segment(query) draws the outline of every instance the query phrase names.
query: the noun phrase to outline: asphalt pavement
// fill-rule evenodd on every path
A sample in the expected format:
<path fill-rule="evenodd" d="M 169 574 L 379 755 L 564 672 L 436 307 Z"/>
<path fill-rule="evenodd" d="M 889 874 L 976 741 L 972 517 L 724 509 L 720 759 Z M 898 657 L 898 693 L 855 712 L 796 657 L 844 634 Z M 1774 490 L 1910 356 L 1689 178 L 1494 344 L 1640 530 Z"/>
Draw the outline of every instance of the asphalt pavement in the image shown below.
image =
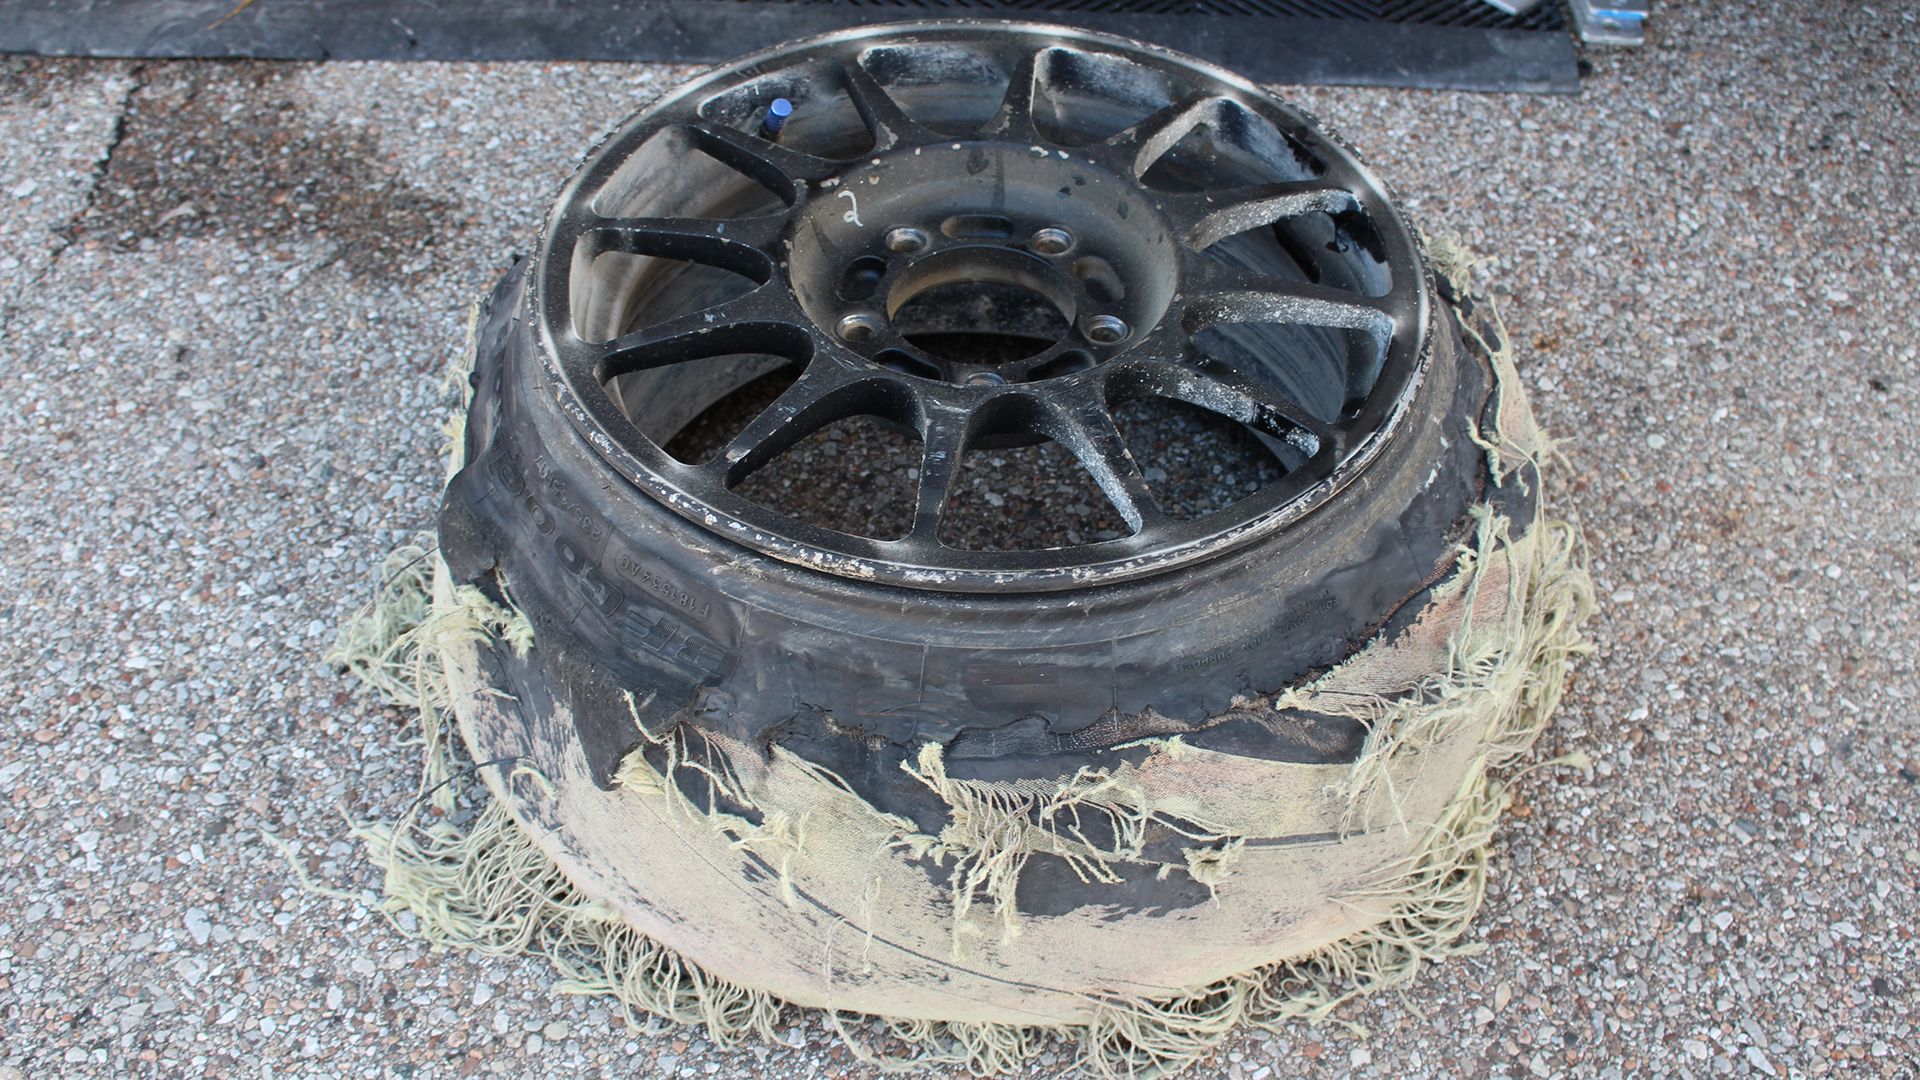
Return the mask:
<path fill-rule="evenodd" d="M 338 623 L 368 598 L 381 555 L 435 517 L 445 367 L 461 344 L 468 303 L 528 244 L 560 182 L 601 133 L 692 69 L 642 65 L 5 61 L 0 68 L 0 816 L 0 1077 L 868 1076 L 815 1017 L 791 1015 L 784 1045 L 717 1050 L 696 1029 L 629 1028 L 605 1002 L 554 995 L 546 964 L 428 953 L 375 912 L 377 881 L 345 834 L 343 816 L 392 815 L 415 790 L 404 720 L 319 662 Z M 1920 327 L 1920 13 L 1911 4 L 1661 3 L 1652 44 L 1638 51 L 1595 51 L 1578 97 L 1281 87 L 1356 144 L 1428 229 L 1459 233 L 1481 257 L 1476 278 L 1502 304 L 1543 424 L 1565 442 L 1548 498 L 1583 527 L 1604 606 L 1544 753 L 1581 748 L 1593 769 L 1540 769 L 1519 779 L 1475 937 L 1486 951 L 1428 969 L 1413 988 L 1343 1007 L 1336 1023 L 1232 1039 L 1193 1076 L 1920 1077 L 1916 877 L 1920 877 L 1919 480 L 1916 476 Z M 364 899 L 325 899 L 297 886 L 276 840 L 314 877 Z M 1064 1046 L 1031 1064 L 1036 1075 L 1070 1073 Z"/>

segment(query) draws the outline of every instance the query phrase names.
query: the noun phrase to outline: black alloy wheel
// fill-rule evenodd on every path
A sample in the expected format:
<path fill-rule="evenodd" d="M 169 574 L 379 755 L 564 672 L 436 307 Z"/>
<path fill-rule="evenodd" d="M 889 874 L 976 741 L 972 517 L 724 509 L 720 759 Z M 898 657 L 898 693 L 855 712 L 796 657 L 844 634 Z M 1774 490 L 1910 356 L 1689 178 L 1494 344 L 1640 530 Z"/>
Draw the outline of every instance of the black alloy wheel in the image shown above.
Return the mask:
<path fill-rule="evenodd" d="M 1415 240 L 1377 180 L 1302 114 L 1237 81 L 1157 51 L 995 27 L 838 35 L 729 72 L 658 104 L 603 145 L 561 197 L 535 269 L 535 315 L 544 355 L 569 390 L 569 417 L 622 475 L 678 513 L 772 557 L 866 580 L 963 592 L 1032 592 L 1137 578 L 1215 556 L 1281 529 L 1340 492 L 1402 423 L 1427 357 L 1431 301 Z M 1045 439 L 1067 447 L 1122 516 L 1129 533 L 1111 540 L 1035 551 L 978 553 L 942 543 L 941 520 L 966 448 Z M 873 416 L 914 437 L 924 449 L 911 528 L 896 539 L 812 526 L 738 494 L 740 482 L 814 432 L 852 416 Z M 1113 420 L 1116 409 L 1140 399 L 1187 403 L 1246 425 L 1284 466 L 1278 482 L 1201 521 L 1167 515 Z M 689 465 L 661 449 L 677 424 L 768 364 L 792 365 L 799 379 L 709 461 Z M 774 100 L 791 101 L 792 113 L 776 136 L 764 130 Z"/>
<path fill-rule="evenodd" d="M 464 469 L 449 486 L 441 548 L 454 577 L 521 606 L 535 623 L 537 697 L 570 708 L 583 752 L 602 786 L 643 735 L 690 723 L 828 766 L 876 807 L 933 821 L 943 808 L 898 767 L 926 742 L 941 742 L 955 776 L 1061 776 L 1154 734 L 1273 761 L 1352 761 L 1367 734 L 1356 720 L 1234 708 L 1321 671 L 1410 619 L 1450 568 L 1471 504 L 1530 489 L 1490 487 L 1474 435 L 1492 384 L 1484 359 L 1469 353 L 1424 264 L 1417 238 L 1379 179 L 1309 116 L 1249 82 L 1198 61 L 1116 37 L 1011 23 L 932 22 L 829 35 L 773 49 L 718 68 L 641 111 L 596 148 L 561 194 L 536 253 L 502 280 L 480 324 Z M 969 462 L 1040 447 L 1111 506 L 1106 530 L 1076 526 L 1066 542 L 956 542 Z M 753 483 L 832 428 L 857 419 L 907 448 L 908 506 L 892 525 L 809 501 L 810 481 L 770 497 Z M 1128 418 L 1159 411 L 1229 432 L 1208 446 L 1259 460 L 1211 462 L 1247 480 L 1196 510 Z M 730 408 L 737 420 L 692 453 L 686 435 Z M 1039 505 L 1037 521 L 1089 517 Z M 1523 526 L 1531 505 L 1502 505 Z"/>

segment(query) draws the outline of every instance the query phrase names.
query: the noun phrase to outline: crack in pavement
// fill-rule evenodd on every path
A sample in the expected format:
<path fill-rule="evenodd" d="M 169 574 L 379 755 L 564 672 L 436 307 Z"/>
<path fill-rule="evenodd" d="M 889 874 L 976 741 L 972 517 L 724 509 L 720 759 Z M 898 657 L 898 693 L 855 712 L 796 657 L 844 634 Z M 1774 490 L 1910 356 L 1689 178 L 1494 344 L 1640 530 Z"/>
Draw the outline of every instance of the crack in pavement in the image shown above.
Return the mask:
<path fill-rule="evenodd" d="M 124 73 L 110 76 L 99 84 L 112 111 L 112 119 L 101 149 L 91 162 L 78 193 L 79 205 L 60 222 L 44 226 L 49 238 L 44 259 L 24 262 L 23 273 L 16 277 L 0 307 L 0 339 L 10 339 L 23 304 L 58 266 L 61 257 L 74 241 L 74 233 L 79 223 L 95 206 L 100 189 L 112 165 L 113 156 L 124 138 L 134 98 L 146 85 L 144 64 L 134 63 Z"/>

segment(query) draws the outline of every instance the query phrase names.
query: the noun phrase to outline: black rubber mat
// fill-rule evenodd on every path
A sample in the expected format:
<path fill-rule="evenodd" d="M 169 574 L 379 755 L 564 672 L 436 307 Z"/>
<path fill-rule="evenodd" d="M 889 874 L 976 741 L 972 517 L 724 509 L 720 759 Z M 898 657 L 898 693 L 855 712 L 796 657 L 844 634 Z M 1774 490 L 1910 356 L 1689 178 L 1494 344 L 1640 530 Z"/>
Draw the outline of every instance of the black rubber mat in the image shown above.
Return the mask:
<path fill-rule="evenodd" d="M 1059 23 L 1112 32 L 1192 53 L 1263 81 L 1298 84 L 1358 84 L 1501 91 L 1572 92 L 1578 89 L 1575 53 L 1557 0 L 1515 17 L 1478 0 L 601 0 L 252 0 L 235 8 L 235 0 L 0 0 L 0 52 L 67 56 L 383 60 L 615 60 L 714 62 L 798 36 L 875 23 L 937 17 L 1006 18 Z"/>

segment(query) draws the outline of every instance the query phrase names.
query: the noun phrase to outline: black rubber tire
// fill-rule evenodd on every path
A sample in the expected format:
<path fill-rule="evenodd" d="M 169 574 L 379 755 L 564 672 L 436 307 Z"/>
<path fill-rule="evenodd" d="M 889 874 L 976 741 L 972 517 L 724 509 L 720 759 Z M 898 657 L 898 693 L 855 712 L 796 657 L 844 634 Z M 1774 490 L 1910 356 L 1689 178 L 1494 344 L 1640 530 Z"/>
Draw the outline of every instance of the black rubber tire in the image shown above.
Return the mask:
<path fill-rule="evenodd" d="M 1297 526 L 1214 562 L 1119 585 L 1027 595 L 946 594 L 864 583 L 790 565 L 726 542 L 666 510 L 618 476 L 557 411 L 546 370 L 525 328 L 525 263 L 495 289 L 481 320 L 465 446 L 468 463 L 450 484 L 440 526 L 441 550 L 456 579 L 500 596 L 501 579 L 534 625 L 544 663 L 571 702 L 589 761 L 604 784 L 622 755 L 642 740 L 624 693 L 638 695 L 640 722 L 658 730 L 686 720 L 749 740 L 800 739 L 817 743 L 805 753 L 855 782 L 862 774 L 894 787 L 892 763 L 929 739 L 946 744 L 957 775 L 1058 774 L 1069 757 L 1128 740 L 1123 726 L 1095 723 L 1148 710 L 1198 727 L 1187 741 L 1261 758 L 1309 762 L 1348 760 L 1365 734 L 1355 722 L 1300 716 L 1294 736 L 1246 725 L 1203 726 L 1237 697 L 1278 690 L 1345 658 L 1415 600 L 1448 569 L 1465 510 L 1485 492 L 1485 465 L 1468 423 L 1486 407 L 1490 373 L 1464 353 L 1449 314 L 1414 409 L 1424 420 L 1403 427 L 1373 467 L 1336 500 Z M 823 740 L 824 715 L 864 736 Z"/>
<path fill-rule="evenodd" d="M 1426 353 L 1407 416 L 1371 463 L 1334 497 L 1286 528 L 1207 561 L 1117 583 L 1026 593 L 986 593 L 903 587 L 809 569 L 735 543 L 666 507 L 615 470 L 563 408 L 568 393 L 542 349 L 527 263 L 518 264 L 496 287 L 479 320 L 464 467 L 450 483 L 440 524 L 441 552 L 455 579 L 517 605 L 534 622 L 536 662 L 556 699 L 570 708 L 593 779 L 604 788 L 642 737 L 686 722 L 762 746 L 778 743 L 835 772 L 876 808 L 934 825 L 945 808 L 898 766 L 929 740 L 945 745 L 948 772 L 963 779 L 1058 778 L 1142 736 L 1181 733 L 1190 744 L 1273 761 L 1330 763 L 1354 760 L 1367 734 L 1358 720 L 1269 711 L 1259 718 L 1231 710 L 1236 699 L 1279 691 L 1335 664 L 1421 609 L 1426 592 L 1449 572 L 1472 505 L 1489 497 L 1515 498 L 1513 485 L 1491 493 L 1473 425 L 1487 411 L 1492 371 L 1465 348 L 1448 304 L 1427 305 Z M 1502 504 L 1521 529 L 1531 522 L 1532 506 Z"/>

